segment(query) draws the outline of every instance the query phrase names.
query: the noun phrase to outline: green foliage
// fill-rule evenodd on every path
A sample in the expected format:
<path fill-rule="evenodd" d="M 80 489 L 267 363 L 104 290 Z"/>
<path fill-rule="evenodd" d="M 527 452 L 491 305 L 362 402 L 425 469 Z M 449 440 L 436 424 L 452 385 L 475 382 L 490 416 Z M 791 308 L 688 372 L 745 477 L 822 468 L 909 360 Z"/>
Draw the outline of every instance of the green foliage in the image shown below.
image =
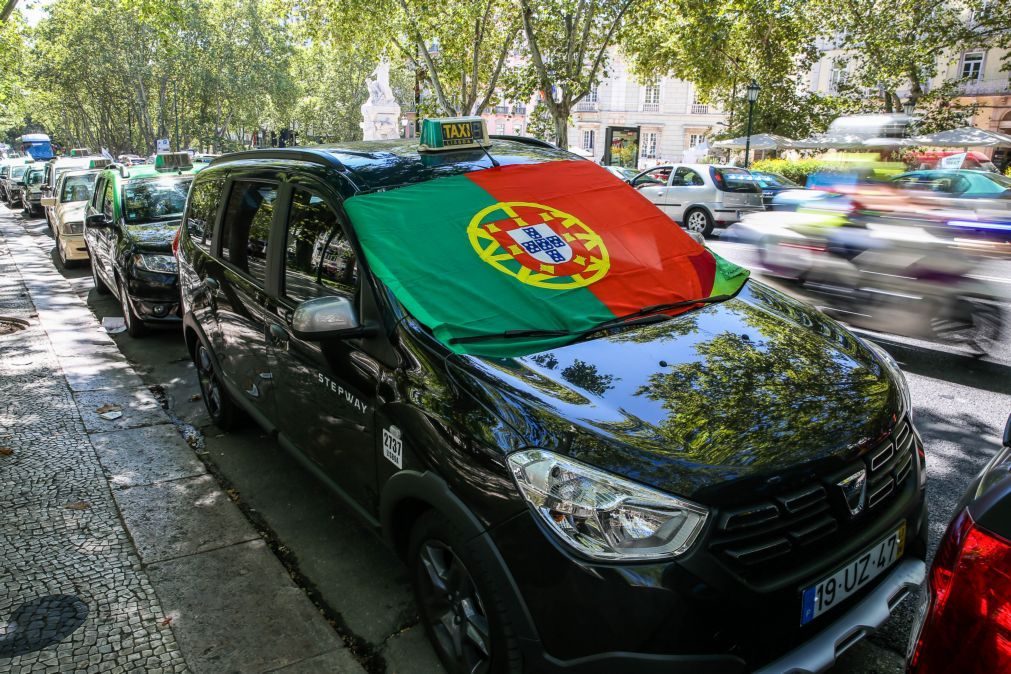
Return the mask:
<path fill-rule="evenodd" d="M 817 173 L 840 173 L 846 170 L 846 166 L 838 162 L 834 162 L 817 159 L 788 160 L 784 159 L 765 159 L 752 162 L 750 169 L 780 174 L 802 186 L 806 183 L 808 176 Z"/>
<path fill-rule="evenodd" d="M 920 98 L 917 107 L 918 120 L 913 131 L 917 134 L 927 134 L 971 125 L 972 120 L 980 106 L 975 100 L 959 99 L 958 82 L 948 82 L 943 85 L 932 90 Z"/>

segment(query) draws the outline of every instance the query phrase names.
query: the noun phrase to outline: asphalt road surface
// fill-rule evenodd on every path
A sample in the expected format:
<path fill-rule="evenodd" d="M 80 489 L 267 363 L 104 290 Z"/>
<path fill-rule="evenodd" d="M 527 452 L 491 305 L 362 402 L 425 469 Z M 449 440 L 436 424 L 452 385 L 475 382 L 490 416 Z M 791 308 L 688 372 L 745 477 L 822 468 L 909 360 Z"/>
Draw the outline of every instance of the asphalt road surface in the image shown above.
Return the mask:
<path fill-rule="evenodd" d="M 179 334 L 174 330 L 159 330 L 140 340 L 117 334 L 118 345 L 148 385 L 163 393 L 168 411 L 182 424 L 190 424 L 202 434 L 203 447 L 196 449 L 228 489 L 235 490 L 246 513 L 262 531 L 268 532 L 272 545 L 295 578 L 322 606 L 364 665 L 372 671 L 403 672 L 439 672 L 417 620 L 404 567 L 345 508 L 271 440 L 253 429 L 225 435 L 210 425 L 199 397 L 195 373 Z M 931 555 L 967 484 L 998 447 L 1001 430 L 1011 410 L 1011 329 L 1006 329 L 1001 345 L 985 359 L 974 359 L 958 349 L 894 336 L 868 335 L 889 351 L 906 371 L 912 394 L 915 422 L 926 443 L 928 467 L 928 498 L 931 517 Z M 856 645 L 843 656 L 833 672 L 901 672 L 915 601 L 908 598 L 881 631 Z M 95 293 L 87 266 L 62 271 L 99 318 L 122 315 L 116 300 Z M 51 252 L 54 246 L 43 218 L 24 221 L 40 247 Z M 748 265 L 746 249 L 714 239 L 711 246 L 722 256 Z M 1011 262 L 991 264 L 986 273 L 994 282 L 1011 284 Z M 0 217 L 12 217 L 1 206 Z"/>

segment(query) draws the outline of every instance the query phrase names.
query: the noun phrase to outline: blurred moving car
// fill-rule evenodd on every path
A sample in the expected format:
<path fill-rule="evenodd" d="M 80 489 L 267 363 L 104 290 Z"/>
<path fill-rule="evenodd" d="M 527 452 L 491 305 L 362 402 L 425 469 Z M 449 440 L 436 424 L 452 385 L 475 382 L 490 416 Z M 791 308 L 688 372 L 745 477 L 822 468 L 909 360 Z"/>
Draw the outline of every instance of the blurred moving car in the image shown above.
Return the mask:
<path fill-rule="evenodd" d="M 781 192 L 789 190 L 796 190 L 804 188 L 800 185 L 782 175 L 775 173 L 763 171 L 750 170 L 751 174 L 755 179 L 762 191 L 763 199 L 763 203 L 767 209 L 771 207 L 774 197 Z"/>
<path fill-rule="evenodd" d="M 57 182 L 54 196 L 43 197 L 42 205 L 53 212 L 52 229 L 55 240 L 58 259 L 65 268 L 73 266 L 78 262 L 90 259 L 83 237 L 84 220 L 87 203 L 93 193 L 94 185 L 100 169 L 68 171 L 61 174 Z"/>
<path fill-rule="evenodd" d="M 944 150 L 946 151 L 928 151 L 911 154 L 905 160 L 916 165 L 918 169 L 956 168 L 969 170 L 999 173 L 997 168 L 986 154 L 976 151 Z M 953 161 L 958 166 L 950 166 Z"/>
<path fill-rule="evenodd" d="M 892 182 L 904 189 L 921 190 L 941 195 L 968 199 L 973 198 L 997 198 L 1008 199 L 1011 206 L 1011 178 L 995 173 L 963 169 L 913 170 L 894 177 Z"/>
<path fill-rule="evenodd" d="M 1003 432 L 1003 448 L 996 453 L 969 487 L 943 537 L 928 576 L 927 592 L 914 626 L 908 669 L 910 674 L 931 674 L 957 671 L 961 674 L 987 674 L 1011 671 L 1011 415 Z"/>
<path fill-rule="evenodd" d="M 762 191 L 747 170 L 728 166 L 697 164 L 675 164 L 651 168 L 636 175 L 629 183 L 674 220 L 690 231 L 697 232 L 707 237 L 711 235 L 716 223 L 729 224 L 739 221 L 744 214 L 764 210 Z"/>

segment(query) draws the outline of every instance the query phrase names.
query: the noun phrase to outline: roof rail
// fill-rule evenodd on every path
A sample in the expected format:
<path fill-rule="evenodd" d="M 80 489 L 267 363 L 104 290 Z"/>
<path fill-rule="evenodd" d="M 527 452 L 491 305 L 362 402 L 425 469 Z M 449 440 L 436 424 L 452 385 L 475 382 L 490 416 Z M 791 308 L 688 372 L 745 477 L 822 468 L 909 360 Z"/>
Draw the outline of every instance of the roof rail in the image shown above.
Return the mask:
<path fill-rule="evenodd" d="M 561 149 L 555 145 L 543 140 L 531 137 L 514 135 L 500 134 L 490 134 L 488 138 L 496 140 L 505 140 L 512 141 L 543 148 L 550 149 Z"/>
<path fill-rule="evenodd" d="M 324 150 L 294 147 L 295 148 L 267 148 L 247 150 L 219 155 L 210 162 L 209 166 L 237 160 L 262 159 L 273 159 L 300 160 L 318 164 L 323 164 L 339 170 L 346 170 L 346 166 L 334 155 Z"/>

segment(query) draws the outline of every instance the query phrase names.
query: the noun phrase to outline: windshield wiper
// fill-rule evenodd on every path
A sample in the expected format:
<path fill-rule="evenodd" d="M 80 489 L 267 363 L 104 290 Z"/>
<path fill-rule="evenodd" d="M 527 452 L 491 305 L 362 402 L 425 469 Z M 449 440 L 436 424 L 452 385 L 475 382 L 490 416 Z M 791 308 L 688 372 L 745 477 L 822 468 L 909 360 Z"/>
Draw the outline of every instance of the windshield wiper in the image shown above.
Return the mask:
<path fill-rule="evenodd" d="M 732 298 L 733 295 L 724 294 L 691 300 L 687 300 L 670 303 L 651 305 L 640 309 L 629 314 L 610 319 L 582 333 L 587 335 L 598 331 L 616 327 L 620 327 L 628 321 L 638 317 L 661 313 L 699 304 L 706 304 L 724 301 Z"/>
<path fill-rule="evenodd" d="M 522 329 L 518 330 L 509 330 L 498 333 L 486 334 L 454 338 L 450 339 L 448 343 L 455 344 L 470 343 L 490 340 L 532 337 L 561 337 L 573 335 L 574 333 L 564 330 L 532 329 Z"/>

